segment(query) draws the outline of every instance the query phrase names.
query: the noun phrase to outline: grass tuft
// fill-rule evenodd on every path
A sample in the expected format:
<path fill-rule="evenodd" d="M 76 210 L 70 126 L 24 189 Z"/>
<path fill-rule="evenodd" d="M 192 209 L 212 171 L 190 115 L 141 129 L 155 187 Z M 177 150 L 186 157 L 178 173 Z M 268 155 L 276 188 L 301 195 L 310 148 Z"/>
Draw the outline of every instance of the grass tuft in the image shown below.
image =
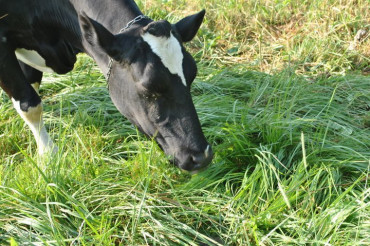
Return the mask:
<path fill-rule="evenodd" d="M 126 120 L 116 110 L 109 97 L 104 78 L 92 60 L 85 55 L 80 56 L 73 72 L 62 76 L 45 73 L 41 89 L 44 104 L 46 127 L 60 149 L 54 157 L 37 157 L 36 144 L 30 131 L 12 108 L 11 100 L 0 90 L 0 245 L 363 245 L 369 245 L 370 205 L 369 173 L 370 169 L 369 90 L 370 79 L 364 72 L 369 65 L 369 38 L 365 38 L 354 45 L 354 50 L 347 49 L 359 29 L 369 29 L 369 1 L 340 1 L 336 0 L 314 1 L 183 1 L 161 1 L 153 0 L 138 2 L 145 13 L 156 19 L 167 18 L 172 21 L 203 8 L 207 9 L 205 24 L 194 42 L 187 46 L 198 60 L 199 74 L 192 87 L 193 99 L 205 134 L 215 150 L 215 158 L 209 168 L 193 176 L 172 166 L 154 141 L 145 138 Z"/>

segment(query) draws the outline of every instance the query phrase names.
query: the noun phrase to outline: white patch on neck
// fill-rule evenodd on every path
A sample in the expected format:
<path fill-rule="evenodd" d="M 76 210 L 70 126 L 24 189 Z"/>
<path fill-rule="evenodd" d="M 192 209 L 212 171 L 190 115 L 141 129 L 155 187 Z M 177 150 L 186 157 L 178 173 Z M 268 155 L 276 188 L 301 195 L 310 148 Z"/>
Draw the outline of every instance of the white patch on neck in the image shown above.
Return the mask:
<path fill-rule="evenodd" d="M 187 87 L 187 85 L 183 70 L 183 60 L 184 56 L 183 55 L 181 46 L 178 40 L 171 33 L 169 38 L 165 37 L 158 37 L 148 33 L 142 35 L 143 40 L 148 43 L 154 53 L 159 56 L 164 66 L 169 69 L 172 74 L 177 74 L 181 79 L 183 84 Z"/>
<path fill-rule="evenodd" d="M 50 73 L 54 72 L 51 68 L 47 67 L 45 62 L 44 58 L 40 56 L 37 52 L 33 50 L 29 50 L 21 48 L 22 49 L 16 49 L 15 53 L 17 58 L 17 59 L 30 66 L 42 72 L 50 72 Z"/>

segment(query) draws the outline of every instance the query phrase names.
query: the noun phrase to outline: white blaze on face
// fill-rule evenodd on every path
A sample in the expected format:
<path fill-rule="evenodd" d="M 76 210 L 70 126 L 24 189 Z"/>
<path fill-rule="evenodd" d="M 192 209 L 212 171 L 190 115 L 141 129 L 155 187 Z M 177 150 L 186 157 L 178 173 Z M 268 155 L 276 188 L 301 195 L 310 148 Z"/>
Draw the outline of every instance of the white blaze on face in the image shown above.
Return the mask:
<path fill-rule="evenodd" d="M 16 49 L 15 53 L 17 58 L 17 59 L 30 66 L 42 72 L 48 72 L 52 73 L 53 71 L 51 68 L 47 67 L 44 58 L 41 57 L 37 52 L 33 50 L 29 50 L 21 48 L 22 49 Z"/>
<path fill-rule="evenodd" d="M 35 107 L 29 107 L 27 112 L 23 111 L 20 107 L 20 102 L 15 100 L 12 97 L 12 100 L 14 107 L 22 118 L 27 124 L 30 128 L 36 140 L 40 156 L 47 152 L 54 152 L 58 149 L 54 145 L 47 132 L 43 122 L 42 115 L 42 105 L 41 103 Z"/>
<path fill-rule="evenodd" d="M 183 60 L 184 56 L 183 55 L 181 46 L 178 40 L 171 33 L 169 38 L 165 37 L 158 37 L 153 35 L 149 33 L 145 33 L 142 36 L 143 40 L 148 43 L 154 53 L 159 56 L 164 66 L 169 69 L 170 73 L 178 75 L 181 79 L 182 83 L 187 87 L 186 81 L 183 70 Z"/>

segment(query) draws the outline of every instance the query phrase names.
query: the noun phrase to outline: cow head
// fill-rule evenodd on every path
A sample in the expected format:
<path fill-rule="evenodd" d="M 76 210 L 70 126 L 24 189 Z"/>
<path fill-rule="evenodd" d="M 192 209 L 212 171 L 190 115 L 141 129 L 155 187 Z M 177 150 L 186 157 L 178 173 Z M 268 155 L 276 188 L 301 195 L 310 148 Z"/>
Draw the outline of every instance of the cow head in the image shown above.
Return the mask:
<path fill-rule="evenodd" d="M 197 70 L 196 63 L 190 54 L 185 49 L 182 43 L 192 40 L 199 28 L 204 17 L 205 11 L 189 16 L 172 25 L 166 21 L 152 21 L 146 20 L 144 24 L 135 24 L 120 34 L 114 35 L 99 23 L 91 19 L 84 14 L 80 14 L 80 23 L 84 41 L 88 43 L 90 50 L 102 54 L 107 64 L 106 55 L 113 59 L 109 81 L 109 90 L 111 98 L 118 110 L 132 122 L 142 132 L 149 137 L 154 139 L 167 155 L 171 156 L 175 164 L 182 169 L 189 171 L 194 171 L 204 168 L 211 162 L 213 155 L 211 147 L 207 142 L 202 131 L 200 124 L 190 93 L 190 87 L 196 76 Z"/>

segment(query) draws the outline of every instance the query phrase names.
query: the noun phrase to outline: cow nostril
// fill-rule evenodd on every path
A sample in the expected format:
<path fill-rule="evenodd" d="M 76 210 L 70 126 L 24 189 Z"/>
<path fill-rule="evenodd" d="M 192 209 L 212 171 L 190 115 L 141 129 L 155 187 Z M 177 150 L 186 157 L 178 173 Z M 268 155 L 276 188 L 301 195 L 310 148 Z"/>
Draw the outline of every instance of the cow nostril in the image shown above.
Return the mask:
<path fill-rule="evenodd" d="M 207 145 L 207 147 L 204 153 L 206 159 L 207 158 L 213 157 L 213 153 L 210 145 Z"/>
<path fill-rule="evenodd" d="M 195 155 L 192 156 L 192 160 L 195 165 L 194 164 L 193 170 L 196 170 L 201 169 L 207 166 L 211 161 L 213 157 L 213 153 L 212 149 L 210 145 L 208 145 L 204 152 L 199 154 Z"/>

